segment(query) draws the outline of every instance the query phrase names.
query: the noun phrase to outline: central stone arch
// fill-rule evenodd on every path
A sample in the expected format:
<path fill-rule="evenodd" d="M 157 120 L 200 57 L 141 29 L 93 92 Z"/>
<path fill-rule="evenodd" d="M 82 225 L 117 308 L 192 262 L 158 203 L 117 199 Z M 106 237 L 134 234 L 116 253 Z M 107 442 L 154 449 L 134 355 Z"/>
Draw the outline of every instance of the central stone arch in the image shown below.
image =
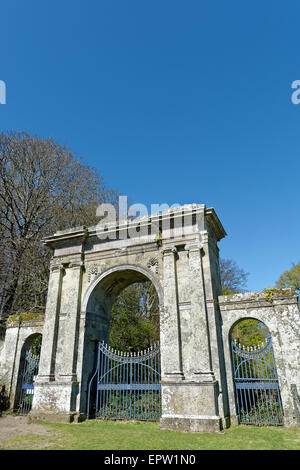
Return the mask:
<path fill-rule="evenodd" d="M 160 421 L 161 428 L 200 431 L 214 431 L 225 425 L 230 413 L 228 403 L 220 318 L 217 301 L 222 292 L 219 267 L 219 250 L 217 244 L 226 234 L 214 210 L 198 204 L 192 204 L 171 209 L 158 214 L 110 225 L 107 233 L 113 233 L 115 237 L 107 238 L 94 227 L 80 227 L 66 231 L 58 232 L 44 241 L 45 245 L 53 249 L 39 371 L 35 384 L 35 392 L 31 414 L 32 418 L 62 420 L 84 419 L 86 410 L 87 380 L 92 367 L 92 351 L 97 341 L 107 341 L 110 310 L 119 292 L 130 283 L 151 280 L 158 294 L 160 309 L 160 332 L 162 415 Z M 154 225 L 158 230 L 158 234 L 151 231 Z"/>
<path fill-rule="evenodd" d="M 85 331 L 83 343 L 83 352 L 80 401 L 80 410 L 86 410 L 88 382 L 95 367 L 94 361 L 98 342 L 102 341 L 109 344 L 109 334 L 110 312 L 115 301 L 122 290 L 134 283 L 139 283 L 149 281 L 153 284 L 157 293 L 159 301 L 160 315 L 163 310 L 163 290 L 159 281 L 151 272 L 151 271 L 140 266 L 128 264 L 124 264 L 114 266 L 106 270 L 96 277 L 90 284 L 85 293 L 82 301 L 81 316 L 85 318 Z"/>
<path fill-rule="evenodd" d="M 163 306 L 163 290 L 161 285 L 155 276 L 152 275 L 151 271 L 140 266 L 125 264 L 123 265 L 119 265 L 109 268 L 96 278 L 90 285 L 86 291 L 82 303 L 82 312 L 86 312 L 90 310 L 89 304 L 94 301 L 91 299 L 98 289 L 102 292 L 104 296 L 109 298 L 112 305 L 121 291 L 129 285 L 136 282 L 140 282 L 151 281 L 156 289 L 160 306 Z"/>

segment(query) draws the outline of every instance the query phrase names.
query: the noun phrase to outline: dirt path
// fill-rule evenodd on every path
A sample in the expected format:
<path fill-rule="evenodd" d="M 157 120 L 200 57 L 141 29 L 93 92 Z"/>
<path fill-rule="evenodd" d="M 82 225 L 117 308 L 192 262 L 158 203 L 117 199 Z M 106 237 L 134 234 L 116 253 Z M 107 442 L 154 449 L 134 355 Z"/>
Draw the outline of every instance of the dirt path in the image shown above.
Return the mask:
<path fill-rule="evenodd" d="M 2 447 L 1 444 L 2 442 L 20 435 L 29 434 L 44 435 L 42 436 L 48 435 L 50 436 L 53 432 L 40 424 L 28 423 L 28 418 L 25 416 L 13 416 L 8 415 L 4 416 L 0 416 L 0 448 Z"/>

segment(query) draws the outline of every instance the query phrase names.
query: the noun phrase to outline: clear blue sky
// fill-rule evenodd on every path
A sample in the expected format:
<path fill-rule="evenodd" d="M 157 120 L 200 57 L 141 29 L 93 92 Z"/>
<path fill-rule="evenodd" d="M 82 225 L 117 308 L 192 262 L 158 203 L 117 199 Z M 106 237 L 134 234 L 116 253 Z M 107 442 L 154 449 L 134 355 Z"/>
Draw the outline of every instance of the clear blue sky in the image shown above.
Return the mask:
<path fill-rule="evenodd" d="M 274 1 L 113 0 L 10 0 L 1 3 L 0 42 L 1 46 L 0 79 L 5 81 L 7 88 L 7 105 L 0 105 L 0 130 L 26 130 L 41 137 L 52 136 L 100 171 L 109 186 L 128 196 L 132 202 L 144 203 L 149 207 L 151 203 L 204 203 L 209 207 L 214 207 L 228 234 L 220 244 L 221 256 L 234 259 L 240 267 L 250 272 L 248 290 L 259 290 L 274 284 L 280 273 L 299 260 L 300 200 L 299 196 L 300 156 L 300 106 L 291 103 L 291 83 L 300 78 L 299 32 L 300 28 L 300 1 Z"/>

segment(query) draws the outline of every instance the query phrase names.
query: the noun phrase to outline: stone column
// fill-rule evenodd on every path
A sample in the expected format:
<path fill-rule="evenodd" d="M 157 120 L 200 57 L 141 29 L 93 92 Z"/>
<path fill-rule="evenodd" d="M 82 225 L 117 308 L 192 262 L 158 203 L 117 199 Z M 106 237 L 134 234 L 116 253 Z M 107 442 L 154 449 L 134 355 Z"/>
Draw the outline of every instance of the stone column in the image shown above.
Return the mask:
<path fill-rule="evenodd" d="M 162 316 L 161 314 L 161 347 L 162 353 L 161 357 L 162 379 L 164 381 L 182 380 L 184 378 L 182 370 L 181 348 L 180 339 L 180 329 L 178 307 L 176 269 L 175 258 L 177 251 L 175 247 L 168 247 L 163 249 L 163 265 L 164 287 L 164 311 Z"/>
<path fill-rule="evenodd" d="M 73 262 L 68 266 L 64 280 L 63 294 L 61 303 L 60 322 L 58 337 L 57 366 L 58 373 L 57 379 L 61 381 L 70 382 L 77 381 L 76 372 L 76 364 L 79 322 L 80 318 L 80 299 L 81 289 L 82 267 L 82 262 Z"/>
<path fill-rule="evenodd" d="M 59 319 L 62 284 L 64 269 L 62 265 L 52 265 L 50 268 L 50 274 L 44 325 L 43 331 L 41 351 L 39 368 L 39 372 L 34 384 L 34 394 L 32 408 L 30 415 L 31 419 L 40 419 L 44 412 L 54 411 L 55 407 L 52 397 L 53 386 L 55 385 L 55 368 L 57 341 L 57 335 Z"/>
<path fill-rule="evenodd" d="M 43 330 L 42 343 L 38 376 L 36 380 L 35 394 L 36 396 L 36 388 L 39 382 L 51 381 L 55 379 L 55 360 L 59 312 L 60 310 L 60 300 L 61 296 L 62 280 L 64 269 L 62 265 L 52 265 L 50 269 L 50 274 L 46 308 L 45 315 L 45 321 Z"/>
<path fill-rule="evenodd" d="M 273 351 L 279 384 L 282 403 L 284 413 L 283 422 L 285 427 L 297 426 L 297 412 L 295 406 L 295 399 L 293 392 L 297 391 L 298 395 L 300 394 L 300 322 L 298 302 L 297 296 L 290 290 L 286 289 L 286 296 L 279 292 L 272 298 L 273 322 L 269 322 L 270 330 L 272 337 Z"/>
<path fill-rule="evenodd" d="M 56 275 L 54 270 L 50 279 L 49 295 L 47 302 L 47 309 L 43 341 L 41 353 L 41 368 L 35 385 L 33 406 L 30 415 L 30 419 L 45 419 L 59 421 L 73 421 L 76 417 L 76 397 L 79 392 L 79 386 L 76 375 L 78 336 L 80 306 L 82 262 L 78 262 L 68 263 L 62 280 L 62 272 Z"/>
<path fill-rule="evenodd" d="M 186 370 L 182 370 L 180 331 L 180 318 L 178 314 L 177 291 L 177 283 L 182 282 L 181 273 L 176 271 L 175 256 L 174 250 L 168 249 L 164 252 L 164 299 L 165 307 L 163 325 L 161 348 L 161 354 L 164 365 L 162 377 L 162 415 L 160 421 L 160 429 L 178 430 L 200 432 L 200 431 L 211 432 L 218 431 L 221 425 L 221 421 L 217 407 L 217 384 L 211 367 L 207 317 L 201 255 L 201 245 L 197 241 L 186 247 L 189 252 L 190 288 L 190 300 L 191 308 L 188 322 L 185 326 L 185 356 L 189 350 L 188 361 L 185 357 L 185 364 Z M 169 373 L 171 366 L 180 368 L 176 373 Z M 166 333 L 169 343 L 164 339 Z"/>
<path fill-rule="evenodd" d="M 211 382 L 215 380 L 211 365 L 210 350 L 209 333 L 205 295 L 202 265 L 202 258 L 201 253 L 202 245 L 198 242 L 186 245 L 185 248 L 189 253 L 190 290 L 191 311 L 190 312 L 190 323 L 191 335 L 189 343 L 189 358 L 190 370 L 193 375 L 193 379 L 202 382 Z"/>
<path fill-rule="evenodd" d="M 56 413 L 60 414 L 62 420 L 71 421 L 74 419 L 80 419 L 76 410 L 76 398 L 79 392 L 79 385 L 76 372 L 78 352 L 78 340 L 80 316 L 80 305 L 82 274 L 82 269 L 83 265 L 81 261 L 75 261 L 70 263 L 66 269 L 62 287 L 61 304 L 59 320 L 56 361 Z"/>
<path fill-rule="evenodd" d="M 224 427 L 228 427 L 230 420 L 229 400 L 228 395 L 228 389 L 227 385 L 228 381 L 226 372 L 224 352 L 224 347 L 222 335 L 222 322 L 218 302 L 218 297 L 222 292 L 219 261 L 219 251 L 216 239 L 206 230 L 202 230 L 200 233 L 202 247 L 202 268 L 206 301 L 207 321 L 209 335 L 211 362 L 211 367 L 217 382 L 217 398 L 218 412 L 221 416 Z M 232 416 L 232 420 L 236 419 Z"/>

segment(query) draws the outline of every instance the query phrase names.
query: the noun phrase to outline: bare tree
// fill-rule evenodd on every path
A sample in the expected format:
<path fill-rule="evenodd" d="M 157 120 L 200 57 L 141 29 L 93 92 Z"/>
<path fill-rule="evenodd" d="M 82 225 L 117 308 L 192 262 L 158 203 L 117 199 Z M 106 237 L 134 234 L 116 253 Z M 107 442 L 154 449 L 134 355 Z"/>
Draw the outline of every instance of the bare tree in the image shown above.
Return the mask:
<path fill-rule="evenodd" d="M 224 259 L 220 258 L 220 268 L 221 282 L 224 295 L 231 293 L 245 291 L 248 277 L 249 273 L 238 267 L 235 261 L 231 259 Z"/>
<path fill-rule="evenodd" d="M 41 243 L 43 237 L 63 228 L 81 225 L 91 225 L 97 223 L 96 206 L 102 202 L 116 202 L 116 191 L 106 189 L 103 179 L 93 168 L 84 164 L 68 149 L 51 139 L 41 139 L 26 132 L 12 132 L 0 134 L 0 285 L 0 307 L 1 319 L 4 323 L 8 315 L 33 308 L 44 309 L 48 279 L 49 251 L 44 249 Z"/>

